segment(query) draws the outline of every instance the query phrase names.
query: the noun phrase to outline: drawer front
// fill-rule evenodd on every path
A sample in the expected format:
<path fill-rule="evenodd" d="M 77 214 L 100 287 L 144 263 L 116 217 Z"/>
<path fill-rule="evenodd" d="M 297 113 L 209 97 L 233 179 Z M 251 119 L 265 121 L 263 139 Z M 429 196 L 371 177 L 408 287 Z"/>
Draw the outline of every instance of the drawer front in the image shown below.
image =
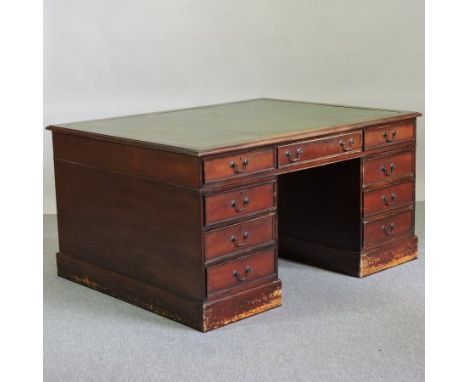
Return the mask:
<path fill-rule="evenodd" d="M 271 170 L 275 168 L 274 149 L 268 149 L 266 150 L 249 152 L 241 155 L 231 156 L 207 160 L 204 163 L 204 175 L 206 183 L 212 182 L 225 179 L 229 179 L 239 177 L 250 174 Z"/>
<path fill-rule="evenodd" d="M 207 292 L 210 294 L 226 289 L 244 285 L 248 283 L 267 276 L 275 274 L 275 252 L 274 249 L 252 255 L 247 256 L 231 261 L 207 268 Z"/>
<path fill-rule="evenodd" d="M 274 207 L 274 184 L 270 183 L 262 185 L 225 193 L 208 196 L 205 199 L 205 218 L 206 224 L 211 224 L 216 222 L 243 216 Z"/>
<path fill-rule="evenodd" d="M 205 259 L 208 260 L 226 254 L 243 249 L 248 249 L 254 246 L 271 241 L 275 239 L 274 228 L 274 215 L 268 216 L 236 224 L 211 231 L 205 234 Z"/>
<path fill-rule="evenodd" d="M 364 194 L 364 205 L 363 210 L 364 216 L 368 216 L 377 213 L 386 211 L 395 208 L 410 204 L 414 201 L 413 190 L 413 181 L 403 183 L 389 186 L 384 188 L 366 192 Z"/>
<path fill-rule="evenodd" d="M 413 221 L 413 209 L 408 210 L 379 219 L 364 223 L 363 235 L 364 239 L 363 241 L 364 247 L 366 247 L 380 243 L 406 234 L 412 231 Z"/>
<path fill-rule="evenodd" d="M 368 149 L 377 147 L 381 147 L 403 142 L 413 140 L 414 138 L 414 121 L 406 121 L 403 123 L 391 124 L 383 126 L 379 128 L 370 130 L 364 130 L 364 145 L 365 149 Z"/>
<path fill-rule="evenodd" d="M 364 160 L 363 167 L 363 182 L 364 186 L 371 184 L 389 181 L 393 181 L 395 179 L 413 174 L 414 154 L 411 150 L 410 152 L 405 152 L 388 156 Z"/>
<path fill-rule="evenodd" d="M 362 131 L 358 132 L 338 135 L 290 144 L 278 147 L 278 162 L 280 167 L 302 162 L 324 158 L 331 156 L 344 155 L 349 152 L 357 152 L 362 151 Z"/>

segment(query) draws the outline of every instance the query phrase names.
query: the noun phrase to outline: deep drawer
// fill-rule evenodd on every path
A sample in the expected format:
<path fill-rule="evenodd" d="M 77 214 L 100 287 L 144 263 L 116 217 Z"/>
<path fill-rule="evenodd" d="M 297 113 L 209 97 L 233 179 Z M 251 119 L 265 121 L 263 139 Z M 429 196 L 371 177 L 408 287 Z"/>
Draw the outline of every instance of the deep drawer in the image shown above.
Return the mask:
<path fill-rule="evenodd" d="M 402 212 L 397 213 L 381 218 L 363 223 L 363 246 L 367 247 L 381 243 L 390 240 L 390 239 L 402 236 L 412 231 L 413 227 L 413 209 L 409 209 Z"/>
<path fill-rule="evenodd" d="M 223 255 L 243 249 L 248 249 L 254 246 L 271 241 L 275 239 L 274 222 L 274 214 L 267 216 L 217 229 L 205 233 L 205 259 L 209 260 L 219 256 Z"/>
<path fill-rule="evenodd" d="M 204 173 L 205 183 L 213 182 L 215 181 L 240 177 L 247 175 L 275 169 L 274 149 L 268 149 L 266 150 L 262 150 L 250 152 L 240 155 L 226 157 L 207 160 L 204 163 Z"/>
<path fill-rule="evenodd" d="M 407 121 L 393 124 L 385 125 L 379 128 L 364 131 L 364 148 L 367 149 L 386 146 L 407 141 L 410 141 L 414 139 L 414 123 L 411 119 L 411 121 Z"/>
<path fill-rule="evenodd" d="M 349 152 L 358 152 L 362 150 L 362 131 L 357 132 L 332 136 L 331 137 L 319 138 L 286 145 L 278 147 L 278 159 L 279 167 L 290 165 L 295 163 L 299 163 L 311 160 L 315 160 L 332 156 L 345 155 Z"/>
<path fill-rule="evenodd" d="M 205 197 L 205 220 L 206 224 L 211 224 L 217 222 L 247 215 L 274 207 L 274 184 L 271 183 L 242 189 L 209 196 Z"/>
<path fill-rule="evenodd" d="M 414 171 L 414 151 L 408 151 L 406 152 L 375 158 L 363 160 L 363 185 L 365 186 L 382 182 L 392 181 L 401 177 L 412 175 Z"/>
<path fill-rule="evenodd" d="M 414 200 L 413 186 L 415 185 L 410 181 L 399 184 L 391 185 L 380 189 L 369 191 L 364 193 L 364 202 L 363 213 L 364 217 L 374 214 L 387 211 L 396 208 L 412 203 Z"/>
<path fill-rule="evenodd" d="M 207 268 L 207 292 L 210 294 L 226 289 L 244 285 L 248 283 L 269 275 L 273 275 L 276 273 L 275 260 L 275 251 L 272 249 L 267 251 L 247 256 L 231 261 Z"/>

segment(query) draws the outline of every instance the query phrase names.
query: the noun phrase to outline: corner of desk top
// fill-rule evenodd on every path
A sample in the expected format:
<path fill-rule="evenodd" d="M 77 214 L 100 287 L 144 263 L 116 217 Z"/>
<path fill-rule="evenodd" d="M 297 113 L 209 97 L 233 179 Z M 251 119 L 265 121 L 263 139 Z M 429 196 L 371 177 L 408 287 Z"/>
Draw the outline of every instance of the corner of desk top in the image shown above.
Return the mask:
<path fill-rule="evenodd" d="M 117 143 L 127 145 L 136 146 L 175 153 L 177 154 L 181 154 L 193 157 L 203 157 L 205 152 L 185 147 L 179 147 L 156 143 L 143 141 L 132 139 L 112 136 L 103 134 L 87 132 L 87 131 L 73 129 L 59 125 L 50 125 L 45 128 L 53 133 L 57 133 L 92 139 Z"/>

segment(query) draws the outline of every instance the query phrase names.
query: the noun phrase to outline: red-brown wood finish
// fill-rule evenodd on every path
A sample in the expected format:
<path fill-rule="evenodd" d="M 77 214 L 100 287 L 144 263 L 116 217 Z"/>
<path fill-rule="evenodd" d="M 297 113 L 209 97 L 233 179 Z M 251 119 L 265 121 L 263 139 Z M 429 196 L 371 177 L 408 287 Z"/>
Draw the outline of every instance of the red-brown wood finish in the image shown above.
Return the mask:
<path fill-rule="evenodd" d="M 260 253 L 241 257 L 241 258 L 207 268 L 207 288 L 208 294 L 220 291 L 224 289 L 242 286 L 261 278 L 275 274 L 275 254 L 273 249 Z"/>
<path fill-rule="evenodd" d="M 117 172 L 129 175 L 137 176 L 161 182 L 194 188 L 201 187 L 201 171 L 199 159 L 175 153 L 119 143 L 105 141 L 101 139 L 91 139 L 69 134 L 54 133 L 53 141 L 54 149 L 54 159 L 66 161 L 103 169 L 108 171 Z"/>
<path fill-rule="evenodd" d="M 363 238 L 364 247 L 368 247 L 374 245 L 411 233 L 413 229 L 413 209 L 409 209 L 402 212 L 395 213 L 381 218 L 365 222 L 363 230 Z"/>
<path fill-rule="evenodd" d="M 416 236 L 412 235 L 401 239 L 393 240 L 382 246 L 365 251 L 360 256 L 360 261 L 358 277 L 365 277 L 389 268 L 394 267 L 417 258 L 418 256 L 418 240 Z"/>
<path fill-rule="evenodd" d="M 303 141 L 278 147 L 278 162 L 280 167 L 322 158 L 326 157 L 346 155 L 348 153 L 357 152 L 362 150 L 362 131 L 352 133 L 336 135 L 330 137 L 318 138 L 311 140 Z"/>
<path fill-rule="evenodd" d="M 393 154 L 371 159 L 365 159 L 363 166 L 363 185 L 366 186 L 380 183 L 396 181 L 399 178 L 413 175 L 414 171 L 414 150 L 401 153 Z"/>
<path fill-rule="evenodd" d="M 55 127 L 50 128 L 53 132 L 60 251 L 57 255 L 57 269 L 60 276 L 123 300 L 205 332 L 279 306 L 282 300 L 281 282 L 278 278 L 277 259 L 279 255 L 358 277 L 363 277 L 417 258 L 417 239 L 414 233 L 414 186 L 416 119 L 419 113 L 407 113 L 366 123 L 347 124 L 228 146 L 218 147 L 198 152 L 181 147 L 173 147 Z"/>
<path fill-rule="evenodd" d="M 215 229 L 205 233 L 205 260 L 209 260 L 219 256 L 242 250 L 247 250 L 255 246 L 267 243 L 275 240 L 275 215 L 270 215 L 262 217 L 221 228 Z"/>
<path fill-rule="evenodd" d="M 378 213 L 386 212 L 404 206 L 414 203 L 414 185 L 413 181 L 407 181 L 402 183 L 394 184 L 381 188 L 365 192 L 363 195 L 363 213 L 365 217 Z"/>
<path fill-rule="evenodd" d="M 252 286 L 252 288 L 244 289 L 239 292 L 228 295 L 224 295 L 219 299 L 212 299 L 204 303 L 203 308 L 204 319 L 203 326 L 203 331 L 207 331 L 215 329 L 231 323 L 266 311 L 267 310 L 280 306 L 282 302 L 282 294 L 281 281 L 277 279 L 273 281 L 265 284 Z"/>
<path fill-rule="evenodd" d="M 398 144 L 407 141 L 415 140 L 415 134 L 414 120 L 409 120 L 403 122 L 384 125 L 374 129 L 366 129 L 364 132 L 364 148 L 367 149 Z"/>
<path fill-rule="evenodd" d="M 203 304 L 198 300 L 184 297 L 176 292 L 140 281 L 138 278 L 129 277 L 81 260 L 59 252 L 57 255 L 57 271 L 59 276 L 82 285 L 112 296 L 142 308 L 161 315 L 194 328 L 201 331 L 204 330 L 204 321 Z"/>
<path fill-rule="evenodd" d="M 80 165 L 56 160 L 55 165 L 59 232 L 60 236 L 59 245 L 61 253 L 128 277 L 137 279 L 147 284 L 163 288 L 183 296 L 194 298 L 202 298 L 205 293 L 202 257 L 202 237 L 200 196 L 196 191 Z"/>
<path fill-rule="evenodd" d="M 204 162 L 204 178 L 206 183 L 214 182 L 220 180 L 235 178 L 275 169 L 275 154 L 273 149 L 266 149 L 268 150 L 263 150 L 247 152 L 241 155 L 230 156 L 206 160 Z"/>
<path fill-rule="evenodd" d="M 269 209 L 274 207 L 274 186 L 272 182 L 267 184 L 240 189 L 235 191 L 212 195 L 205 197 L 205 218 L 206 224 L 210 224 L 229 219 L 236 218 Z"/>

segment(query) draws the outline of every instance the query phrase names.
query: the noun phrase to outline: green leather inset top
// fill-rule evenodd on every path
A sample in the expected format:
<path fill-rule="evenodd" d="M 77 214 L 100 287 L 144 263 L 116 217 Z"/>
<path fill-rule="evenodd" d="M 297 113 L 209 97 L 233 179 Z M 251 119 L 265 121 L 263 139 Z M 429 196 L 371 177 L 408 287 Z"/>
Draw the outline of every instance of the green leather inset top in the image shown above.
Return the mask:
<path fill-rule="evenodd" d="M 223 147 L 259 141 L 309 131 L 381 120 L 386 118 L 402 116 L 410 112 L 302 102 L 266 99 L 252 100 L 209 106 L 155 113 L 64 124 L 54 126 L 97 134 L 146 142 L 184 149 L 195 152 L 201 152 Z"/>

